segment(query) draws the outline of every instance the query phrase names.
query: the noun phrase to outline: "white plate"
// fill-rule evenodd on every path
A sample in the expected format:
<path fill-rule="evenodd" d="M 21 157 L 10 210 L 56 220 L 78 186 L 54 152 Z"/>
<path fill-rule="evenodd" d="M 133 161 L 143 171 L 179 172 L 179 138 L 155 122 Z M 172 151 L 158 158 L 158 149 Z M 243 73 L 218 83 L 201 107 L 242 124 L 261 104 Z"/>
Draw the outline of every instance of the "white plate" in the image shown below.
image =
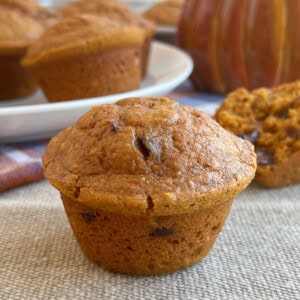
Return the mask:
<path fill-rule="evenodd" d="M 45 98 L 40 91 L 31 97 L 25 99 L 5 101 L 0 101 L 0 142 L 8 142 L 35 139 L 53 136 L 54 134 L 70 125 L 93 106 L 108 103 L 112 103 L 122 98 L 140 96 L 164 96 L 185 80 L 191 73 L 193 66 L 191 58 L 182 51 L 175 47 L 158 42 L 153 42 L 151 48 L 149 65 L 147 74 L 142 83 L 142 87 L 138 90 L 101 97 L 54 103 L 47 103 Z"/>

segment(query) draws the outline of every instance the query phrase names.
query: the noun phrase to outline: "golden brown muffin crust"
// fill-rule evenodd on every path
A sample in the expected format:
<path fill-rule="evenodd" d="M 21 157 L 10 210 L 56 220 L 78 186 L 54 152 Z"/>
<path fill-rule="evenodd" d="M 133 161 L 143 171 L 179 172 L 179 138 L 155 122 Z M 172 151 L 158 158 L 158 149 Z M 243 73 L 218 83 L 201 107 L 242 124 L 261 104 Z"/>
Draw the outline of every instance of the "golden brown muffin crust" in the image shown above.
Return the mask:
<path fill-rule="evenodd" d="M 111 1 L 103 0 L 87 0 L 83 1 L 72 2 L 62 9 L 62 13 L 64 17 L 70 17 L 79 15 L 84 14 L 93 14 L 91 15 L 106 17 L 119 23 L 123 26 L 129 26 L 138 27 L 144 30 L 145 36 L 142 52 L 142 73 L 143 77 L 146 74 L 147 70 L 151 42 L 156 29 L 155 24 L 151 21 L 133 11 L 125 4 L 115 0 Z"/>
<path fill-rule="evenodd" d="M 244 89 L 239 89 L 229 94 L 216 113 L 216 119 L 223 127 L 237 135 L 242 137 L 250 141 L 254 144 L 256 149 L 258 162 L 257 177 L 258 181 L 267 186 L 273 187 L 291 184 L 299 182 L 300 178 L 299 165 L 300 167 L 300 81 L 281 85 L 272 89 L 263 88 L 257 89 L 250 93 Z"/>
<path fill-rule="evenodd" d="M 19 54 L 25 52 L 26 48 L 44 32 L 45 28 L 51 25 L 58 20 L 58 14 L 50 9 L 40 6 L 33 1 L 29 0 L 0 0 L 0 54 Z"/>
<path fill-rule="evenodd" d="M 135 14 L 125 4 L 115 0 L 108 1 L 106 0 L 87 0 L 83 1 L 78 1 L 72 2 L 62 8 L 61 12 L 64 17 L 68 17 L 80 14 L 110 14 L 114 15 L 124 21 L 131 22 L 131 17 Z"/>
<path fill-rule="evenodd" d="M 94 107 L 73 125 L 52 139 L 43 158 L 46 176 L 53 185 L 66 195 L 90 206 L 107 210 L 139 214 L 153 213 L 158 214 L 182 213 L 216 205 L 221 202 L 225 194 L 227 199 L 232 197 L 250 182 L 255 172 L 255 155 L 251 144 L 227 132 L 206 114 L 165 98 L 130 98 L 111 104 Z"/>
<path fill-rule="evenodd" d="M 203 259 L 209 252 L 222 228 L 230 209 L 233 199 L 226 200 L 218 205 L 206 209 L 185 214 L 162 216 L 137 216 L 105 211 L 96 209 L 92 209 L 61 194 L 62 199 L 69 221 L 83 253 L 91 260 L 98 263 L 107 270 L 129 274 L 150 275 L 165 273 L 188 267 Z"/>
<path fill-rule="evenodd" d="M 0 54 L 17 54 L 24 53 L 27 48 L 32 42 L 32 41 L 40 36 L 44 32 L 44 27 L 38 22 L 34 20 L 30 17 L 25 15 L 21 17 L 19 13 L 0 6 Z"/>
<path fill-rule="evenodd" d="M 100 15 L 108 17 L 119 22 L 124 25 L 129 25 L 138 26 L 149 30 L 154 32 L 155 26 L 153 22 L 138 14 L 133 11 L 125 4 L 119 1 L 111 0 L 110 1 L 104 0 L 87 0 L 81 1 L 73 2 L 69 4 L 62 9 L 62 14 L 64 17 L 68 17 L 83 14 L 89 14 Z"/>
<path fill-rule="evenodd" d="M 176 26 L 179 20 L 181 11 L 184 4 L 185 0 L 166 0 L 168 1 L 164 1 L 156 3 L 142 14 L 142 15 L 151 20 L 157 24 L 162 25 L 172 25 Z"/>
<path fill-rule="evenodd" d="M 43 26 L 48 27 L 52 25 L 57 22 L 60 17 L 58 10 L 51 8 L 45 7 L 38 4 L 33 0 L 1 0 L 0 3 L 0 7 L 7 8 L 7 9 L 15 11 L 19 13 L 30 17 L 35 20 L 38 20 Z"/>
<path fill-rule="evenodd" d="M 105 17 L 97 17 L 90 15 L 82 15 L 64 19 L 45 32 L 35 44 L 29 49 L 28 54 L 23 62 L 25 66 L 30 66 L 65 57 L 66 55 L 69 57 L 73 55 L 96 52 L 117 47 L 129 45 L 142 45 L 144 38 L 144 34 L 143 30 L 135 27 L 130 27 L 122 26 L 118 23 Z"/>

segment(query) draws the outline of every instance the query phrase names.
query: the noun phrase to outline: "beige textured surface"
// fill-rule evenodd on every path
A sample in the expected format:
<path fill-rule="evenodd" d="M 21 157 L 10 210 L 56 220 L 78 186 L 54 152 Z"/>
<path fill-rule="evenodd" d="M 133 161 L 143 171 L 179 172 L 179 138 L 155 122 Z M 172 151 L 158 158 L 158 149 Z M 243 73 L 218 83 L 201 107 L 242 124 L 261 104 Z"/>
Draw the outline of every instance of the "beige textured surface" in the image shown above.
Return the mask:
<path fill-rule="evenodd" d="M 300 185 L 274 190 L 264 189 L 256 185 L 252 185 L 236 199 L 226 224 L 212 251 L 204 261 L 186 270 L 163 276 L 147 277 L 126 276 L 107 272 L 87 260 L 78 248 L 67 221 L 59 195 L 45 180 L 0 194 L 0 299 L 144 299 L 282 299 L 296 300 L 300 298 L 300 260 Z"/>

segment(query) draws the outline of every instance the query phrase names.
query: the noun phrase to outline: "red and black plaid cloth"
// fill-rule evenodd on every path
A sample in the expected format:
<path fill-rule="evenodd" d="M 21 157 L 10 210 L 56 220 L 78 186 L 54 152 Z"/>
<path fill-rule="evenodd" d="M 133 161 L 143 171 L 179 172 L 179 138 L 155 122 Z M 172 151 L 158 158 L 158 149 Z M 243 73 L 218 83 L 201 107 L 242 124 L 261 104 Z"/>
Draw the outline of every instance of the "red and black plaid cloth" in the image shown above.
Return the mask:
<path fill-rule="evenodd" d="M 30 182 L 42 179 L 43 177 L 43 170 L 41 161 L 41 157 L 44 152 L 46 146 L 49 140 L 40 140 L 42 141 L 31 142 L 27 142 L 11 144 L 0 144 L 0 192 L 9 188 Z"/>

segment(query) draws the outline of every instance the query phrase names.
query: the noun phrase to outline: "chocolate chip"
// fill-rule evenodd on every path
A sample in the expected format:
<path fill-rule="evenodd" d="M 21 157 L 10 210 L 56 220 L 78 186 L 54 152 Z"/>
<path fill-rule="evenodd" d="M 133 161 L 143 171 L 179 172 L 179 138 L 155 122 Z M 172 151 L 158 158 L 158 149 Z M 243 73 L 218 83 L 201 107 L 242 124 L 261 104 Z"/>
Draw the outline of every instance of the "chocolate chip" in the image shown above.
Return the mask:
<path fill-rule="evenodd" d="M 111 131 L 114 132 L 119 132 L 120 130 L 120 126 L 116 125 L 117 124 L 112 123 L 112 127 Z"/>
<path fill-rule="evenodd" d="M 78 198 L 80 194 L 80 188 L 76 186 L 75 188 L 74 195 L 75 198 Z"/>
<path fill-rule="evenodd" d="M 82 214 L 83 219 L 84 217 L 84 221 L 88 223 L 89 222 L 93 221 L 96 217 L 96 213 L 94 212 L 85 212 L 83 213 Z"/>
<path fill-rule="evenodd" d="M 253 131 L 248 133 L 244 133 L 239 136 L 240 137 L 252 143 L 253 144 L 255 144 L 259 136 L 259 132 L 255 129 Z"/>
<path fill-rule="evenodd" d="M 157 228 L 152 231 L 149 235 L 152 236 L 166 236 L 175 234 L 176 230 L 172 228 L 160 227 L 162 228 Z"/>
<path fill-rule="evenodd" d="M 154 203 L 152 197 L 148 195 L 147 198 L 147 209 L 149 210 L 153 209 L 154 205 Z"/>
<path fill-rule="evenodd" d="M 260 166 L 262 166 L 274 164 L 274 159 L 273 154 L 265 150 L 258 150 L 256 151 L 257 159 L 257 164 Z"/>
<path fill-rule="evenodd" d="M 286 129 L 286 133 L 289 137 L 293 138 L 295 138 L 299 139 L 300 137 L 300 131 L 298 130 L 288 129 L 287 131 Z"/>
<path fill-rule="evenodd" d="M 289 117 L 289 111 L 287 110 L 282 110 L 284 111 L 279 111 L 276 115 L 277 118 L 281 119 L 285 119 Z"/>
<path fill-rule="evenodd" d="M 136 148 L 142 153 L 145 159 L 147 159 L 150 155 L 154 160 L 159 161 L 161 161 L 160 160 L 162 149 L 160 143 L 160 142 L 150 137 L 142 137 L 136 139 L 135 144 Z"/>

